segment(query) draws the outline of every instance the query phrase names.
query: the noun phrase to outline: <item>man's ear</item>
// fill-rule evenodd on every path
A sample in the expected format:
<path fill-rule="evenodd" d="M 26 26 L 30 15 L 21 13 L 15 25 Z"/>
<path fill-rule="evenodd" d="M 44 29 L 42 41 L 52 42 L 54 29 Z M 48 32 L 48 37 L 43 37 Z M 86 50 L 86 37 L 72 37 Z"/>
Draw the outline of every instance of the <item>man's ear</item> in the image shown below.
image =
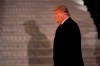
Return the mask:
<path fill-rule="evenodd" d="M 62 18 L 65 18 L 65 14 L 63 13 L 61 14 Z"/>

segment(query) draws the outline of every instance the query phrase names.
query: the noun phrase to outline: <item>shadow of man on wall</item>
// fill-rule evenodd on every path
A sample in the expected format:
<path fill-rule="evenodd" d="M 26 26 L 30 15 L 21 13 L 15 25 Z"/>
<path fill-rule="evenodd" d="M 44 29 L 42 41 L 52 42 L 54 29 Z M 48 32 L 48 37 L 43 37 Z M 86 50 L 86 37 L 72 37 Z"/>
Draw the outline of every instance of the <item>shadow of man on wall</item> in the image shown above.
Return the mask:
<path fill-rule="evenodd" d="M 36 64 L 44 64 L 51 63 L 52 60 L 49 58 L 45 58 L 45 56 L 50 56 L 52 53 L 50 47 L 50 42 L 49 41 L 44 34 L 40 31 L 38 26 L 37 25 L 34 20 L 29 20 L 31 21 L 26 21 L 24 24 L 25 29 L 26 33 L 28 33 L 31 37 L 31 38 L 28 43 L 28 62 L 29 66 L 34 66 Z"/>

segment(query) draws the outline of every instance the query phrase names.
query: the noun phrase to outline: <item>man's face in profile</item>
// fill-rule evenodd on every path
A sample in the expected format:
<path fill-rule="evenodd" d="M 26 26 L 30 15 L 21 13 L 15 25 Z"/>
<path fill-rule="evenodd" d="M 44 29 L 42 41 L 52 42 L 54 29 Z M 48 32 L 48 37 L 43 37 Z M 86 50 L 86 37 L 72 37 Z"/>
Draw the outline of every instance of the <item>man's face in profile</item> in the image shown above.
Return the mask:
<path fill-rule="evenodd" d="M 54 13 L 55 21 L 60 24 L 61 24 L 62 20 L 62 15 L 60 11 L 54 11 Z"/>

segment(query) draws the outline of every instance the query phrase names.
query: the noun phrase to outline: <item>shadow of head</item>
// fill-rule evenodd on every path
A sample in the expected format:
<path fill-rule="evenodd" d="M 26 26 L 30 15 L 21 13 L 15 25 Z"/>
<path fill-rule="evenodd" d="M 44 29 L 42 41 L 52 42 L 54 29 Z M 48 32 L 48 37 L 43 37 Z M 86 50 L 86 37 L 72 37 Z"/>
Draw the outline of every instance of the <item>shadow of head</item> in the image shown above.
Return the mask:
<path fill-rule="evenodd" d="M 34 20 L 29 20 L 31 21 L 27 21 L 24 23 L 25 31 L 30 35 L 36 34 L 40 32 L 38 27 Z"/>

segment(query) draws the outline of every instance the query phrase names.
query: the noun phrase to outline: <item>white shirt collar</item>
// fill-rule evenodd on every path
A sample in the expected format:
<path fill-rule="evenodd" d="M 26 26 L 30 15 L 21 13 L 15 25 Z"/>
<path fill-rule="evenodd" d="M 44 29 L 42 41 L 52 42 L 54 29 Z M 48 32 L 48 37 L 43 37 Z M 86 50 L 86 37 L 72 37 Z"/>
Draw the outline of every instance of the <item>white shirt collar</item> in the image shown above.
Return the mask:
<path fill-rule="evenodd" d="M 65 18 L 61 24 L 62 25 L 69 17 L 67 18 Z"/>

